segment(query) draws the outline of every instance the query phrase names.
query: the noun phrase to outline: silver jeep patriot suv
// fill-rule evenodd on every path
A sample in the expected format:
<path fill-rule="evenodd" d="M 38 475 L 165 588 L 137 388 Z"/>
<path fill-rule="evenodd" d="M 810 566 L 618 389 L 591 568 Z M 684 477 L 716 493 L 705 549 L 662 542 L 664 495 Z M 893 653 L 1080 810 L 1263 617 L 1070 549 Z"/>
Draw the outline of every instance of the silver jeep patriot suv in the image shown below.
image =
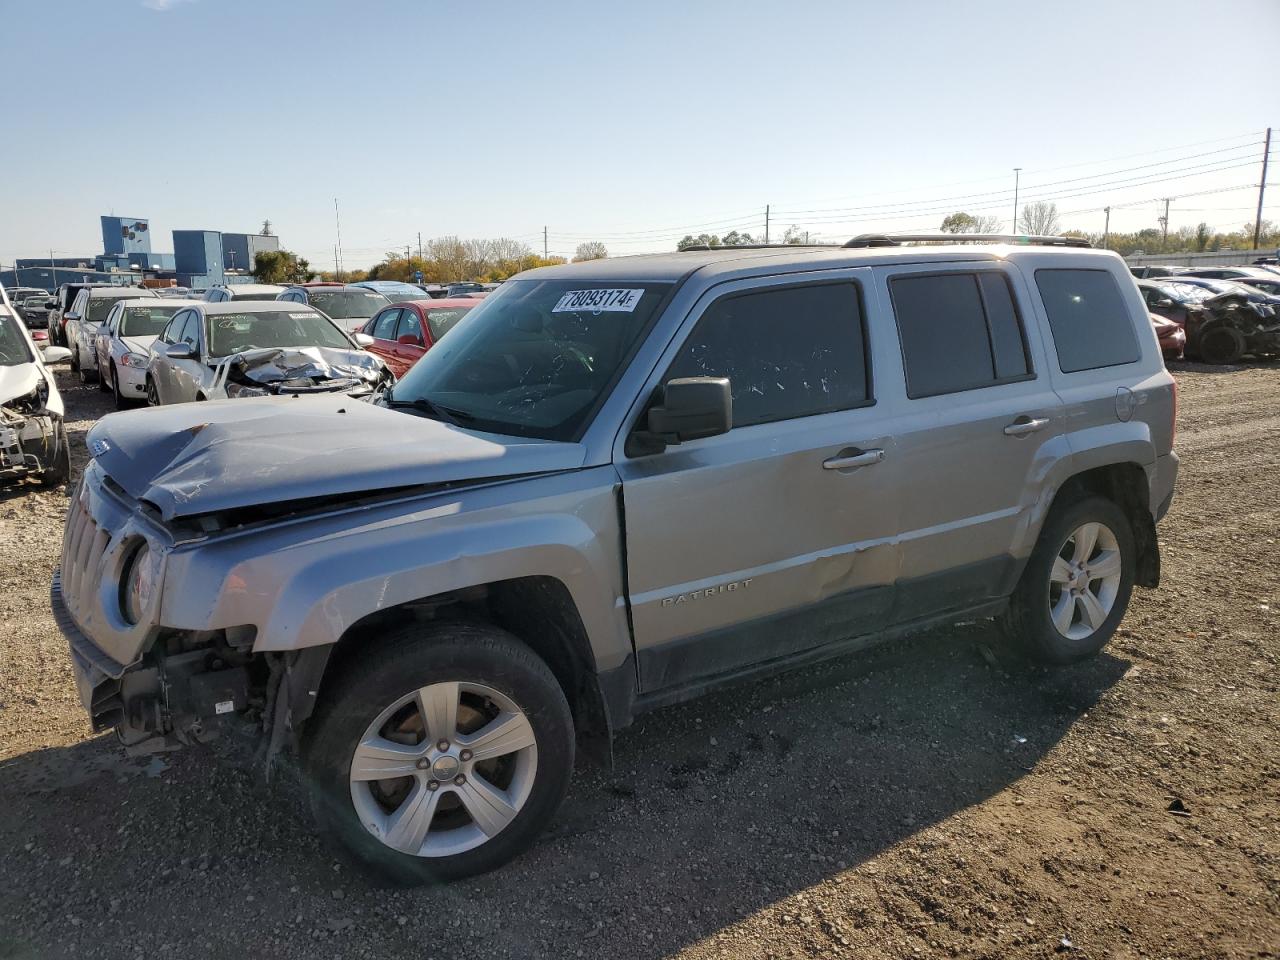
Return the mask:
<path fill-rule="evenodd" d="M 730 248 L 603 260 L 531 271 L 503 284 L 375 403 L 335 397 L 239 399 L 109 415 L 88 433 L 91 461 L 72 497 L 52 601 L 94 729 L 115 728 L 126 746 L 143 753 L 201 740 L 246 713 L 265 730 L 271 750 L 297 750 L 321 829 L 360 864 L 401 881 L 452 879 L 497 867 L 530 845 L 564 798 L 577 747 L 607 754 L 611 736 L 642 711 L 691 697 L 724 683 L 852 650 L 889 634 L 964 618 L 994 618 L 1029 657 L 1061 665 L 1098 653 L 1122 619 L 1133 585 L 1158 585 L 1157 523 L 1173 498 L 1176 392 L 1136 285 L 1118 256 L 1049 237 L 953 245 L 870 236 L 839 247 Z"/>

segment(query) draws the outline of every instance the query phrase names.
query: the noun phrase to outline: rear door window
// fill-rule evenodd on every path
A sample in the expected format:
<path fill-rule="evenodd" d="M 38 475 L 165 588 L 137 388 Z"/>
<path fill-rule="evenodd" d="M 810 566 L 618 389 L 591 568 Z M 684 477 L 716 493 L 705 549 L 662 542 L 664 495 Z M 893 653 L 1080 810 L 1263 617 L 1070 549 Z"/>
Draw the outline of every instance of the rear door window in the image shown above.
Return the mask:
<path fill-rule="evenodd" d="M 902 349 L 908 397 L 917 399 L 980 388 L 1027 378 L 1032 375 L 1022 327 L 1006 278 L 995 271 L 898 276 L 890 280 L 890 290 Z"/>
<path fill-rule="evenodd" d="M 871 402 L 863 314 L 857 285 L 847 282 L 770 289 L 726 296 L 712 303 L 696 324 L 665 379 L 705 376 L 730 378 L 733 401 L 733 424 L 735 428 L 849 409 Z"/>
<path fill-rule="evenodd" d="M 1064 374 L 1136 362 L 1141 354 L 1128 309 L 1113 276 L 1106 270 L 1076 269 L 1040 269 L 1035 272 L 1035 278 L 1049 321 L 1060 367 Z"/>

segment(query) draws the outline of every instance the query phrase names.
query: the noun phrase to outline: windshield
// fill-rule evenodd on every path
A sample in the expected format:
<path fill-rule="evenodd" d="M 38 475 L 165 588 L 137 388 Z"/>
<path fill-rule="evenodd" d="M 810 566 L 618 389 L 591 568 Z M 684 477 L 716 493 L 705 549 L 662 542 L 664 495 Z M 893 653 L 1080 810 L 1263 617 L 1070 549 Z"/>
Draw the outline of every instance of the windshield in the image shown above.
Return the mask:
<path fill-rule="evenodd" d="M 426 353 L 394 388 L 394 401 L 408 403 L 425 398 L 464 424 L 482 430 L 555 440 L 572 440 L 613 385 L 670 285 L 634 283 L 599 284 L 578 280 L 509 281 L 487 299 L 478 302 L 445 340 Z"/>
<path fill-rule="evenodd" d="M 207 318 L 209 334 L 209 355 L 221 357 L 256 348 L 313 346 L 349 350 L 354 349 L 347 337 L 325 317 L 314 311 L 299 307 L 275 311 L 209 314 Z"/>
<path fill-rule="evenodd" d="M 119 336 L 158 336 L 180 307 L 176 305 L 165 305 L 159 304 L 155 306 L 135 306 L 124 308 L 118 331 Z"/>
<path fill-rule="evenodd" d="M 458 307 L 454 308 L 427 308 L 427 319 L 433 341 L 437 341 L 456 325 L 461 318 L 473 309 L 472 307 Z"/>
<path fill-rule="evenodd" d="M 27 344 L 26 339 L 15 320 L 7 314 L 0 312 L 0 366 L 13 366 L 33 362 L 34 358 Z"/>
<path fill-rule="evenodd" d="M 370 317 L 390 301 L 381 294 L 370 291 L 338 291 L 328 292 L 312 291 L 307 294 L 310 304 L 334 319 L 350 319 Z"/>
<path fill-rule="evenodd" d="M 263 292 L 251 292 L 247 293 L 233 292 L 233 299 L 239 301 L 273 301 L 277 299 L 278 293 L 275 291 L 267 291 Z"/>
<path fill-rule="evenodd" d="M 144 298 L 150 296 L 147 291 L 132 290 L 122 294 L 102 296 L 91 296 L 88 302 L 86 321 L 93 323 L 103 323 L 111 309 L 118 300 Z"/>
<path fill-rule="evenodd" d="M 1216 295 L 1214 291 L 1191 284 L 1183 283 L 1170 283 L 1160 288 L 1167 291 L 1175 298 L 1183 302 L 1198 303 Z"/>
<path fill-rule="evenodd" d="M 401 302 L 424 299 L 426 296 L 423 291 L 419 290 L 407 291 L 409 290 L 396 290 L 392 291 L 381 291 L 381 295 L 385 297 L 392 302 Z"/>

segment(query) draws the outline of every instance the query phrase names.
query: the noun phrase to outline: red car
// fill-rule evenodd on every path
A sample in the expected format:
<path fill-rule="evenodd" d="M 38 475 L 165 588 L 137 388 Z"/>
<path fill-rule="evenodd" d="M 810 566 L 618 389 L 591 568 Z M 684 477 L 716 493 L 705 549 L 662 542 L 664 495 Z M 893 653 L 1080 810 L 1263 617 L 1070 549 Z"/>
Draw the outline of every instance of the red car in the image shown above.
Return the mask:
<path fill-rule="evenodd" d="M 1177 360 L 1183 358 L 1186 344 L 1186 334 L 1182 326 L 1175 321 L 1150 313 L 1150 319 L 1155 329 L 1163 357 L 1167 360 Z"/>
<path fill-rule="evenodd" d="M 361 332 L 374 338 L 374 343 L 366 349 L 384 360 L 398 379 L 470 310 L 479 304 L 480 300 L 461 297 L 455 298 L 413 300 L 396 303 L 381 310 L 366 323 Z"/>

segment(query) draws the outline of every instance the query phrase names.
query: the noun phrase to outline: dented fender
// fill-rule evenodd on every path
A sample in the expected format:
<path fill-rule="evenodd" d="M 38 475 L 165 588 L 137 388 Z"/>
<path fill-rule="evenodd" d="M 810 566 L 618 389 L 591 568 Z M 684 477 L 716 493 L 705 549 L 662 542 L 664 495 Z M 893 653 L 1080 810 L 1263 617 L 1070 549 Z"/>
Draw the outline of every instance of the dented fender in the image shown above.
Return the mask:
<path fill-rule="evenodd" d="M 618 476 L 606 466 L 431 494 L 276 524 L 259 530 L 228 533 L 176 548 L 168 559 L 165 583 L 201 584 L 201 588 L 165 592 L 160 622 L 175 629 L 206 630 L 250 625 L 256 628 L 255 652 L 291 651 L 335 643 L 358 621 L 380 611 L 447 592 L 525 576 L 550 576 L 562 581 L 576 605 L 600 671 L 620 665 L 632 651 L 623 597 L 620 536 L 614 491 Z"/>

